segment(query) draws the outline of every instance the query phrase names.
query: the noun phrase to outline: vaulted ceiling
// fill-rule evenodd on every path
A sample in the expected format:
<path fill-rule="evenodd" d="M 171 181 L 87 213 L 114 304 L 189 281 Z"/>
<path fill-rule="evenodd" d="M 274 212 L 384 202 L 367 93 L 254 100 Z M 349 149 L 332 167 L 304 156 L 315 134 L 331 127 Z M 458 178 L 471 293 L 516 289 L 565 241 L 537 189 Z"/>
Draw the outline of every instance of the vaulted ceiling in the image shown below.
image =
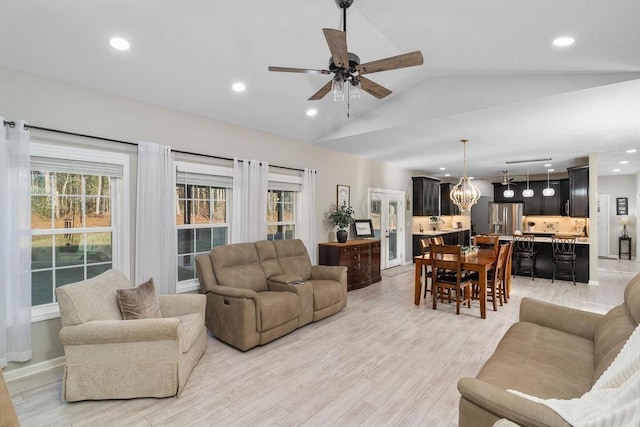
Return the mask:
<path fill-rule="evenodd" d="M 638 0 L 523 1 L 503 0 L 403 0 L 356 0 L 347 12 L 347 46 L 365 62 L 420 49 L 425 59 L 422 66 L 367 75 L 394 93 L 380 101 L 365 93 L 359 100 L 337 104 L 328 96 L 318 102 L 306 100 L 329 80 L 329 76 L 267 72 L 268 65 L 326 69 L 330 55 L 321 28 L 342 28 L 342 14 L 335 0 L 155 1 L 114 0 L 106 2 L 71 0 L 65 2 L 4 0 L 0 20 L 0 65 L 270 132 L 441 177 L 446 173 L 459 177 L 462 169 L 462 138 L 471 139 L 467 146 L 468 174 L 494 180 L 506 166 L 505 162 L 550 157 L 556 171 L 581 162 L 591 153 L 599 153 L 599 175 L 640 172 L 640 153 L 626 154 L 624 150 L 640 147 L 640 31 L 637 24 L 640 8 Z M 126 52 L 113 51 L 108 42 L 114 34 L 128 39 L 132 47 Z M 533 173 L 545 173 L 541 162 L 510 166 L 516 176 L 527 168 Z M 552 40 L 560 36 L 575 37 L 575 45 L 563 48 L 552 47 Z M 234 93 L 230 86 L 240 80 L 247 86 L 243 93 Z M 319 110 L 312 118 L 305 114 L 310 107 Z"/>

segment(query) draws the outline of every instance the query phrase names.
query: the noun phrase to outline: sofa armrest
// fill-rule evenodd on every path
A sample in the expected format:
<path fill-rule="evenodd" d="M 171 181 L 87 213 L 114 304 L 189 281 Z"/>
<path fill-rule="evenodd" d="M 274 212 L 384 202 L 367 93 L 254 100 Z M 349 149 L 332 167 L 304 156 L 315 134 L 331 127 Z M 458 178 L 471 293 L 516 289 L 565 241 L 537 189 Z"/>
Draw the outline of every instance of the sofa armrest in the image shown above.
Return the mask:
<path fill-rule="evenodd" d="M 305 285 L 306 283 L 304 282 L 298 285 L 289 284 L 285 284 L 274 282 L 268 281 L 268 286 L 270 291 L 287 292 L 292 292 L 298 294 L 299 294 L 299 290 L 301 285 Z"/>
<path fill-rule="evenodd" d="M 163 317 L 176 317 L 189 314 L 200 313 L 204 317 L 206 302 L 206 296 L 201 294 L 174 294 L 170 295 L 160 295 L 158 296 L 160 307 Z"/>
<path fill-rule="evenodd" d="M 536 324 L 561 331 L 587 339 L 593 340 L 595 328 L 603 316 L 602 314 L 594 313 L 567 307 L 525 297 L 521 300 L 519 320 Z"/>
<path fill-rule="evenodd" d="M 74 345 L 120 343 L 168 340 L 178 340 L 182 334 L 183 328 L 180 320 L 175 318 L 155 318 L 153 319 L 121 320 L 107 320 L 93 321 L 77 325 L 63 327 L 60 331 L 59 335 L 62 345 Z"/>
<path fill-rule="evenodd" d="M 269 278 L 268 282 L 283 284 L 290 284 L 294 282 L 298 282 L 303 280 L 303 278 L 299 276 L 290 274 L 279 274 L 281 275 L 276 275 Z"/>
<path fill-rule="evenodd" d="M 217 286 L 214 288 L 207 292 L 225 297 L 238 298 L 246 298 L 253 299 L 257 301 L 257 294 L 255 291 L 248 289 L 238 288 L 226 286 Z"/>
<path fill-rule="evenodd" d="M 458 381 L 457 387 L 463 398 L 477 406 L 495 415 L 500 418 L 505 418 L 510 420 L 521 426 L 564 426 L 571 427 L 568 423 L 554 411 L 541 403 L 537 403 L 488 383 L 478 379 L 466 377 L 462 378 Z"/>
<path fill-rule="evenodd" d="M 316 265 L 312 267 L 311 280 L 333 280 L 337 281 L 346 285 L 347 281 L 347 267 L 343 266 L 336 266 Z"/>

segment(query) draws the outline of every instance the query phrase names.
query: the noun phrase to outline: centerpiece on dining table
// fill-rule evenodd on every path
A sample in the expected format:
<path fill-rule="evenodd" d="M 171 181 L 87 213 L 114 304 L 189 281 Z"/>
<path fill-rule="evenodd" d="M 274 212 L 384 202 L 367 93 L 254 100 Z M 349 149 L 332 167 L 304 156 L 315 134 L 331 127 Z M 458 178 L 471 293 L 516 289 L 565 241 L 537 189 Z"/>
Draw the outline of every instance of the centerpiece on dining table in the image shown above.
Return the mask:
<path fill-rule="evenodd" d="M 461 249 L 461 256 L 471 256 L 477 254 L 479 251 L 479 246 L 471 245 L 467 246 L 462 246 Z"/>

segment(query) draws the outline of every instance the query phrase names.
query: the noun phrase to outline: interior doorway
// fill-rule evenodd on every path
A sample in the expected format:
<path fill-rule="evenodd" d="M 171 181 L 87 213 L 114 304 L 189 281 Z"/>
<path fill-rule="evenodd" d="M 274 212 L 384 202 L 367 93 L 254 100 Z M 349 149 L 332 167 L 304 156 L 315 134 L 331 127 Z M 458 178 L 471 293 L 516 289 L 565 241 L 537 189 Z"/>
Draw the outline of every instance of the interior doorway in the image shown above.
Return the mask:
<path fill-rule="evenodd" d="M 605 257 L 609 258 L 611 256 L 610 249 L 610 195 L 597 195 L 597 219 L 598 241 L 598 257 Z"/>
<path fill-rule="evenodd" d="M 386 269 L 403 264 L 405 242 L 404 223 L 405 219 L 404 208 L 405 193 L 401 191 L 378 189 L 373 189 L 369 188 L 369 217 L 372 221 L 375 238 L 380 239 L 381 243 L 381 269 Z"/>

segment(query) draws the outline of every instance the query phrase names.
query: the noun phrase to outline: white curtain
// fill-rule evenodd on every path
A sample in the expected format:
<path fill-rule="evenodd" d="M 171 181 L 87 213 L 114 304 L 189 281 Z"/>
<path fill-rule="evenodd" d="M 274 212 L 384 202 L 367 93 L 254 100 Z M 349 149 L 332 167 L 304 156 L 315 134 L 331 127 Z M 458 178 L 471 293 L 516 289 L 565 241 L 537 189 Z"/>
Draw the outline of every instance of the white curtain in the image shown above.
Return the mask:
<path fill-rule="evenodd" d="M 267 206 L 268 174 L 269 166 L 268 162 L 261 162 L 257 160 L 242 160 L 234 159 L 233 194 L 233 220 L 232 243 L 251 242 L 267 239 Z"/>
<path fill-rule="evenodd" d="M 1 276 L 0 283 L 0 367 L 6 366 L 10 361 L 23 362 L 32 359 L 31 340 L 31 212 L 30 189 L 30 138 L 23 121 L 17 121 L 14 127 L 5 126 L 0 133 L 0 193 L 3 199 L 0 210 L 0 272 Z"/>
<path fill-rule="evenodd" d="M 138 143 L 138 175 L 137 188 L 135 284 L 142 283 L 150 278 L 154 279 L 156 290 L 159 294 L 170 294 L 175 293 L 177 280 L 177 243 L 175 217 L 175 194 L 176 190 L 175 177 L 175 170 L 170 147 L 153 143 L 142 142 Z"/>
<path fill-rule="evenodd" d="M 316 227 L 316 170 L 304 169 L 302 179 L 303 177 L 302 191 L 300 197 L 300 216 L 298 222 L 299 231 L 298 236 L 304 243 L 308 251 L 311 260 L 314 265 L 317 263 L 317 250 Z"/>

